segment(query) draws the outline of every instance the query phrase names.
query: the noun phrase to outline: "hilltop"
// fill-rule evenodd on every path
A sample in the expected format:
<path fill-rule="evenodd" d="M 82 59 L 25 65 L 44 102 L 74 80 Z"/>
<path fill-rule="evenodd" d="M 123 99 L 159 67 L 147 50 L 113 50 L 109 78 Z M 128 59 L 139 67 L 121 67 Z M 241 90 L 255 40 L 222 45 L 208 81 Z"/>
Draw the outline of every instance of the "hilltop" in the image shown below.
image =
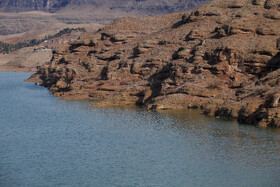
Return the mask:
<path fill-rule="evenodd" d="M 54 91 L 54 95 L 67 100 L 82 100 L 99 101 L 93 106 L 118 106 L 141 105 L 154 110 L 161 110 L 177 108 L 200 108 L 205 114 L 218 117 L 237 118 L 240 122 L 252 124 L 263 127 L 280 127 L 280 68 L 280 2 L 275 0 L 215 0 L 193 10 L 185 12 L 153 17 L 135 18 L 123 18 L 114 21 L 98 31 L 84 35 L 79 39 L 60 50 L 54 51 L 52 60 L 49 65 L 38 68 L 38 72 L 28 80 L 40 82 Z"/>

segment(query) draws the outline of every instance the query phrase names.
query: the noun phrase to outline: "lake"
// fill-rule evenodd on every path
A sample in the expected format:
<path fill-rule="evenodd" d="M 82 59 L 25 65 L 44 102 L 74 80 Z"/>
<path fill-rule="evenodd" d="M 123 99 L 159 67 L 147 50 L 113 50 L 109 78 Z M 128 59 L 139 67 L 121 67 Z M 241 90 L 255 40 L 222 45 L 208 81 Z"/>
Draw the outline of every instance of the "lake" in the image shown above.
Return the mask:
<path fill-rule="evenodd" d="M 85 102 L 61 101 L 54 97 L 48 89 L 23 81 L 32 74 L 26 73 L 0 72 L 0 186 L 6 187 L 21 186 L 27 187 L 40 186 L 165 186 L 269 186 L 280 186 L 280 129 L 259 128 L 249 125 L 239 124 L 233 120 L 217 119 L 201 115 L 198 110 L 179 110 L 156 112 L 138 108 L 133 109 L 99 108 L 88 107 L 91 103 Z"/>

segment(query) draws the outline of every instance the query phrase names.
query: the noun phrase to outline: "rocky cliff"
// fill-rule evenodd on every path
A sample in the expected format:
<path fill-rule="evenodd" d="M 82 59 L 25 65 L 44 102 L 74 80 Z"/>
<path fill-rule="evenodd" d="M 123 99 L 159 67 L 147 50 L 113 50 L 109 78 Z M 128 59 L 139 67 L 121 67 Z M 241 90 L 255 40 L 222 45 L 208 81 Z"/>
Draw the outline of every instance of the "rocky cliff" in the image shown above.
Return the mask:
<path fill-rule="evenodd" d="M 259 126 L 280 127 L 280 28 L 280 0 L 215 0 L 191 11 L 155 17 L 133 18 L 126 18 L 115 20 L 97 32 L 88 34 L 67 46 L 63 50 L 55 51 L 50 65 L 39 68 L 37 73 L 31 77 L 29 81 L 42 81 L 42 85 L 46 86 L 54 91 L 54 95 L 69 100 L 83 100 L 100 101 L 92 105 L 99 106 L 141 105 L 150 109 L 159 110 L 177 108 L 201 108 L 205 114 L 219 117 L 236 118 L 241 122 Z"/>

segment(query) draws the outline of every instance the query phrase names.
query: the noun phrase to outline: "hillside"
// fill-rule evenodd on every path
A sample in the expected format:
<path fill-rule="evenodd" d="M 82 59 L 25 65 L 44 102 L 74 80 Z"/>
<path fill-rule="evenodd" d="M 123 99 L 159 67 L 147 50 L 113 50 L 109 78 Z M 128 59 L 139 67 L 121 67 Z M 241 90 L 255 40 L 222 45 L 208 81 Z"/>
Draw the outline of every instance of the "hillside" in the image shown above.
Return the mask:
<path fill-rule="evenodd" d="M 29 30 L 29 31 L 17 34 L 5 35 L 0 35 L 0 42 L 4 42 L 10 44 L 14 44 L 18 42 L 29 41 L 33 39 L 37 39 L 38 40 L 43 39 L 47 36 L 53 35 L 66 28 L 84 28 L 87 32 L 91 32 L 100 28 L 104 26 L 100 24 L 91 23 L 93 24 L 67 24 L 57 23 L 59 24 L 49 25 L 45 26 L 45 27 Z"/>
<path fill-rule="evenodd" d="M 162 1 L 154 0 L 113 0 L 115 1 L 109 0 L 78 0 L 0 0 L 0 11 L 5 12 L 17 12 L 38 11 L 51 12 L 49 13 L 60 12 L 65 8 L 78 9 L 84 8 L 90 6 L 92 10 L 94 10 L 102 8 L 102 9 L 106 8 L 111 10 L 118 9 L 122 12 L 128 12 L 137 11 L 146 13 L 151 14 L 162 14 L 170 12 L 179 11 L 185 10 L 196 6 L 205 1 L 206 0 L 160 0 Z"/>
<path fill-rule="evenodd" d="M 42 81 L 42 85 L 46 86 L 53 90 L 55 95 L 67 100 L 84 100 L 99 101 L 93 106 L 113 106 L 142 105 L 149 109 L 160 110 L 178 108 L 200 108 L 206 114 L 219 117 L 236 118 L 241 122 L 261 126 L 280 127 L 280 68 L 280 6 L 279 1 L 271 0 L 215 0 L 191 11 L 155 17 L 135 18 L 126 18 L 115 20 L 99 31 L 85 35 L 62 50 L 56 51 L 50 65 L 40 67 L 37 73 L 31 77 L 28 81 Z"/>
<path fill-rule="evenodd" d="M 7 38 L 1 39 L 5 42 L 0 42 L 0 71 L 36 71 L 36 67 L 40 65 L 48 63 L 52 57 L 52 50 L 60 48 L 67 43 L 77 39 L 80 35 L 86 32 L 84 28 L 79 28 L 77 27 L 71 28 L 71 25 L 65 25 L 61 24 L 54 27 L 45 28 L 45 29 L 32 30 L 23 34 L 17 35 L 13 35 Z M 64 27 L 64 29 L 58 30 Z M 91 30 L 93 28 L 87 28 Z M 91 26 L 94 28 L 94 25 Z"/>
<path fill-rule="evenodd" d="M 135 17 L 153 15 L 158 15 L 187 10 L 188 9 L 193 8 L 209 0 L 147 0 L 102 0 L 0 0 L 0 35 L 7 35 L 20 33 L 35 29 L 39 29 L 47 26 L 59 24 L 90 24 L 95 23 L 104 24 L 117 18 L 124 17 Z"/>

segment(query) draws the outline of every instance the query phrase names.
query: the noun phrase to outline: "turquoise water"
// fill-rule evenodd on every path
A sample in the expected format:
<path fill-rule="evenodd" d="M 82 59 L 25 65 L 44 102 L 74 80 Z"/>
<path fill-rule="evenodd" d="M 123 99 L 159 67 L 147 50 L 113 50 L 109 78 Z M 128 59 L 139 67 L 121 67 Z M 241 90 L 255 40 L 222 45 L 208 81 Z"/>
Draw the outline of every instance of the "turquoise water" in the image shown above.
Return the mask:
<path fill-rule="evenodd" d="M 159 113 L 138 109 L 108 109 L 87 107 L 91 103 L 81 102 L 59 101 L 45 88 L 28 83 L 22 81 L 31 74 L 0 72 L 0 185 L 5 187 L 22 186 L 30 187 L 37 186 L 169 186 L 280 186 L 280 131 L 276 129 L 263 129 L 248 125 L 241 125 L 234 121 L 217 119 L 201 115 L 198 111 L 190 110 Z"/>

